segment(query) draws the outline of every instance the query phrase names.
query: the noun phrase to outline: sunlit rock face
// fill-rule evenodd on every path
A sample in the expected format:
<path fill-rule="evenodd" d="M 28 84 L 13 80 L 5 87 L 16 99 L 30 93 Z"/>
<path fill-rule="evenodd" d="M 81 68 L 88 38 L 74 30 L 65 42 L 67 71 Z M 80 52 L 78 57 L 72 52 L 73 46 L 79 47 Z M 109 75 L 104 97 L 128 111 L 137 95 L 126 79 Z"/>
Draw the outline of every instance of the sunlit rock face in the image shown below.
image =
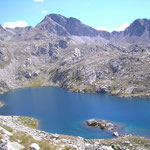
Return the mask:
<path fill-rule="evenodd" d="M 29 26 L 24 28 L 5 29 L 0 25 L 0 75 L 1 83 L 5 83 L 0 85 L 1 92 L 22 87 L 52 85 L 58 86 L 75 92 L 108 92 L 115 95 L 128 97 L 129 96 L 133 96 L 150 97 L 150 84 L 150 70 L 149 66 L 150 56 L 150 20 L 146 19 L 136 19 L 125 31 L 117 32 L 116 31 L 111 33 L 104 31 L 99 31 L 83 23 L 79 20 L 75 18 L 68 18 L 58 14 L 51 14 L 46 16 L 43 20 L 34 27 Z"/>

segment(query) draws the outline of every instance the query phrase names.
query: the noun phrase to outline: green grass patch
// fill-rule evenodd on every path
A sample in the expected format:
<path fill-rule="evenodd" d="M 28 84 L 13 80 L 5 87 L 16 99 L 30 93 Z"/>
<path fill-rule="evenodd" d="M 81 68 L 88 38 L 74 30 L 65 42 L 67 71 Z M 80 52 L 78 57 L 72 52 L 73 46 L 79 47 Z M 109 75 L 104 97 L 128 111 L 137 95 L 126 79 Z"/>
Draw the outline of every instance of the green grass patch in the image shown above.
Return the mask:
<path fill-rule="evenodd" d="M 52 146 L 48 140 L 43 139 L 40 141 L 35 140 L 32 136 L 27 134 L 28 133 L 22 132 L 18 131 L 20 132 L 15 132 L 11 138 L 10 136 L 10 140 L 13 142 L 14 141 L 18 141 L 19 139 L 21 146 L 22 144 L 25 148 L 25 150 L 30 150 L 30 147 L 32 143 L 35 143 L 39 145 L 40 146 L 40 150 L 56 150 L 56 147 Z"/>
<path fill-rule="evenodd" d="M 21 116 L 18 117 L 18 121 L 19 121 L 25 126 L 29 127 L 30 128 L 37 129 L 38 127 L 38 120 L 37 120 L 33 118 Z"/>

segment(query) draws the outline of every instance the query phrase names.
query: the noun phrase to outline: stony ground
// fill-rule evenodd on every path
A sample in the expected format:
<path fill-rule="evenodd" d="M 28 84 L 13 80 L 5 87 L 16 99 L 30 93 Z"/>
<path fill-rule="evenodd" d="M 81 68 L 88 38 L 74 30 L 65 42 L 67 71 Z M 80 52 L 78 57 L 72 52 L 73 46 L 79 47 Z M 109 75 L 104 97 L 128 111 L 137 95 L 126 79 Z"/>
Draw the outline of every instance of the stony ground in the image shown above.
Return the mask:
<path fill-rule="evenodd" d="M 3 150 L 22 150 L 20 149 L 30 150 L 34 147 L 37 150 L 40 148 L 42 150 L 73 150 L 128 150 L 150 150 L 150 140 L 142 137 L 129 136 L 114 138 L 116 139 L 110 139 L 106 140 L 102 139 L 88 140 L 81 137 L 75 137 L 64 135 L 62 135 L 47 133 L 43 131 L 37 130 L 38 122 L 36 119 L 26 117 L 8 116 L 0 116 L 0 149 Z"/>

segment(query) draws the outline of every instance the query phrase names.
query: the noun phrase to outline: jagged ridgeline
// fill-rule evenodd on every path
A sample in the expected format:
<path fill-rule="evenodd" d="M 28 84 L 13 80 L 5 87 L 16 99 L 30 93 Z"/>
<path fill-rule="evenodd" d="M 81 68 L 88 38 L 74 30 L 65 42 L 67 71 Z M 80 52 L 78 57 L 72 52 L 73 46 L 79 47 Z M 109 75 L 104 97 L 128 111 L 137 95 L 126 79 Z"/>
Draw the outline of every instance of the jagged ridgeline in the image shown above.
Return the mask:
<path fill-rule="evenodd" d="M 115 32 L 110 33 L 106 31 L 100 31 L 82 23 L 82 22 L 74 18 L 67 18 L 61 15 L 55 14 L 51 14 L 46 16 L 43 20 L 34 27 L 29 26 L 24 28 L 17 28 L 13 29 L 0 27 L 0 92 L 4 92 L 13 89 L 34 86 L 47 86 L 52 85 L 61 87 L 74 92 L 107 92 L 115 95 L 127 97 L 131 96 L 150 97 L 150 24 L 150 20 L 146 19 L 136 19 L 125 31 L 119 32 L 113 31 Z"/>

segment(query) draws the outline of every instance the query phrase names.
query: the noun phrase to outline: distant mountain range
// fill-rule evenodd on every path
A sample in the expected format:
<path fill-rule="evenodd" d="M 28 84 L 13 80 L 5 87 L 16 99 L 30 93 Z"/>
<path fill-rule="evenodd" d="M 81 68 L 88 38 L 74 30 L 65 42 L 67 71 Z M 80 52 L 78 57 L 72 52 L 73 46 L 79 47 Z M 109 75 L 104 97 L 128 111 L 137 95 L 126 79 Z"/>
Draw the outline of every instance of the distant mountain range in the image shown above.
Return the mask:
<path fill-rule="evenodd" d="M 1 25 L 0 27 L 0 31 L 1 35 L 3 32 L 4 34 L 9 32 L 9 34 L 13 32 L 18 33 L 16 32 L 21 32 L 21 33 L 25 32 L 25 33 L 31 30 L 40 30 L 46 32 L 47 30 L 47 32 L 55 34 L 59 36 L 78 36 L 97 37 L 101 37 L 107 40 L 109 40 L 115 42 L 139 42 L 139 40 L 143 42 L 148 41 L 150 40 L 150 19 L 138 19 L 131 23 L 129 27 L 124 30 L 126 31 L 122 31 L 120 32 L 114 31 L 111 33 L 106 31 L 98 30 L 95 29 L 89 26 L 84 24 L 79 20 L 75 18 L 69 17 L 71 18 L 67 18 L 61 15 L 57 14 L 49 14 L 39 23 L 35 26 L 35 28 L 30 26 L 28 27 L 22 28 L 8 29 L 7 27 L 6 31 Z"/>
<path fill-rule="evenodd" d="M 0 25 L 0 92 L 4 92 L 13 89 L 34 86 L 58 86 L 74 92 L 107 92 L 115 95 L 127 97 L 131 96 L 150 97 L 150 23 L 150 19 L 137 19 L 128 27 L 123 31 L 119 32 L 115 31 L 111 32 L 97 30 L 89 26 L 84 24 L 79 20 L 75 18 L 67 18 L 58 14 L 51 14 L 46 16 L 43 20 L 34 27 L 30 26 L 23 28 L 18 27 L 14 29 L 8 28 L 5 29 Z"/>

